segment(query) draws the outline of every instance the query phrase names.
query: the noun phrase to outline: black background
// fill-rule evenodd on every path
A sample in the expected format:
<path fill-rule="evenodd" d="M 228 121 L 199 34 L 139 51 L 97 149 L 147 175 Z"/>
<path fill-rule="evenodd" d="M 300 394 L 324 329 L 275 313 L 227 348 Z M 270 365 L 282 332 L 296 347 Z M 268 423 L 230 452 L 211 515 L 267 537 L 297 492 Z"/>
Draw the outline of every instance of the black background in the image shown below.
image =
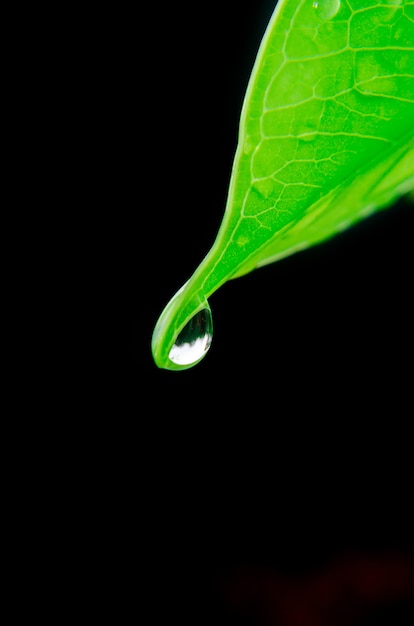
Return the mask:
<path fill-rule="evenodd" d="M 150 352 L 151 333 L 162 308 L 194 271 L 214 241 L 224 209 L 242 101 L 257 48 L 273 8 L 268 0 L 254 3 L 162 4 L 100 8 L 96 12 L 69 16 L 74 30 L 56 25 L 56 47 L 62 46 L 53 75 L 55 140 L 66 159 L 53 166 L 63 227 L 56 230 L 55 249 L 68 254 L 56 282 L 56 353 L 69 355 L 66 365 L 54 371 L 58 440 L 55 457 L 70 457 L 70 469 L 59 487 L 72 504 L 69 546 L 79 557 L 78 574 L 97 581 L 97 605 L 141 621 L 144 609 L 151 610 L 151 624 L 173 619 L 197 623 L 212 614 L 214 623 L 231 623 L 216 589 L 221 575 L 240 566 L 264 565 L 278 572 L 312 572 L 337 554 L 395 550 L 406 555 L 412 552 L 412 367 L 413 341 L 412 262 L 413 209 L 406 199 L 334 239 L 224 285 L 210 298 L 214 327 L 213 347 L 199 366 L 179 373 L 157 369 Z"/>

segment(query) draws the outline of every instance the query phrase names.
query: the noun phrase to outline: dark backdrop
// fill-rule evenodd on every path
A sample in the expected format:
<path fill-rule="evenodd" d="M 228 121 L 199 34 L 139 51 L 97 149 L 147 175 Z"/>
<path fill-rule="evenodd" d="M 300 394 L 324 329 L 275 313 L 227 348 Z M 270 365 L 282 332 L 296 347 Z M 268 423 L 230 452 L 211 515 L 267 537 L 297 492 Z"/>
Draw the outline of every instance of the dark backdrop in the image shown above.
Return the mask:
<path fill-rule="evenodd" d="M 131 611 L 134 623 L 144 621 L 143 609 L 150 609 L 151 623 L 187 619 L 196 624 L 211 614 L 210 623 L 247 623 L 247 611 L 233 614 L 221 581 L 245 568 L 255 581 L 254 567 L 281 577 L 329 572 L 333 558 L 393 555 L 412 560 L 412 372 L 413 336 L 412 270 L 414 211 L 406 199 L 332 240 L 224 285 L 210 298 L 215 334 L 210 352 L 197 367 L 180 373 L 157 369 L 150 353 L 151 332 L 165 304 L 196 268 L 213 243 L 224 209 L 242 101 L 257 48 L 273 7 L 267 0 L 258 2 L 173 3 L 105 8 L 76 18 L 63 70 L 65 93 L 64 143 L 74 152 L 64 176 L 68 231 L 73 234 L 67 265 L 69 289 L 62 302 L 74 325 L 60 329 L 59 336 L 76 363 L 59 386 L 60 412 L 69 411 L 65 429 L 75 474 L 67 476 L 74 510 L 79 513 L 76 535 L 89 546 L 80 555 L 79 576 L 86 559 L 105 591 L 97 591 L 97 605 L 114 609 L 116 616 Z M 294 624 L 281 616 L 276 624 Z"/>

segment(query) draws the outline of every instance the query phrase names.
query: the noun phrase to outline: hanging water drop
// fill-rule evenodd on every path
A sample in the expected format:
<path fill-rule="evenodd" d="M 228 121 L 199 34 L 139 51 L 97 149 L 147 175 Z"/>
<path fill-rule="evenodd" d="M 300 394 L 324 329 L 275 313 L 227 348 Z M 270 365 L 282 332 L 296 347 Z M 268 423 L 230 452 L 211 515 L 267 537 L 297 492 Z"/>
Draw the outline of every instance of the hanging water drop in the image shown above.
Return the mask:
<path fill-rule="evenodd" d="M 206 308 L 196 313 L 179 334 L 169 354 L 169 359 L 174 363 L 180 365 L 189 365 L 197 362 L 206 354 L 210 347 L 212 339 L 212 318 L 210 309 Z"/>

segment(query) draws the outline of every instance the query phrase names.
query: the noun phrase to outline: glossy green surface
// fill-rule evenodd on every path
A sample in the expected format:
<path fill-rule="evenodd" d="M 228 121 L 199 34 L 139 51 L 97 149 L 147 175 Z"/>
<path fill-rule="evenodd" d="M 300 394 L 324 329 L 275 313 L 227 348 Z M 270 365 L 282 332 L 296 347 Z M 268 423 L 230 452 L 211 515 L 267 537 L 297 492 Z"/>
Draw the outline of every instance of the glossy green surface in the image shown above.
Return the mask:
<path fill-rule="evenodd" d="M 192 276 L 167 305 L 156 324 L 152 339 L 153 358 L 158 367 L 175 370 L 191 368 L 204 357 L 211 343 L 212 327 L 208 297 L 227 281 L 332 237 L 378 210 L 386 207 L 414 187 L 414 3 L 406 0 L 279 0 L 260 46 L 247 89 L 241 116 L 238 141 L 223 220 L 213 246 Z M 185 357 L 172 360 L 180 334 L 179 344 L 184 347 Z M 186 341 L 186 327 L 191 324 L 191 340 Z"/>

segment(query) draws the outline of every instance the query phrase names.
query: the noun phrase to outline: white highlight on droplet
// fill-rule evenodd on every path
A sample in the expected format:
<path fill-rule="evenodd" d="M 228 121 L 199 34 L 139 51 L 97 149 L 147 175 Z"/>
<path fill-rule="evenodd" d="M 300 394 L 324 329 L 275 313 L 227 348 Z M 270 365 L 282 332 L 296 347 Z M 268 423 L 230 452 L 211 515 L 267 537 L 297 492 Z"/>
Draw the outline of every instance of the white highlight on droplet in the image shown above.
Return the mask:
<path fill-rule="evenodd" d="M 169 357 L 172 362 L 181 365 L 189 365 L 200 359 L 208 350 L 211 342 L 211 337 L 207 335 L 190 343 L 184 343 L 180 345 L 174 345 L 170 352 Z"/>

